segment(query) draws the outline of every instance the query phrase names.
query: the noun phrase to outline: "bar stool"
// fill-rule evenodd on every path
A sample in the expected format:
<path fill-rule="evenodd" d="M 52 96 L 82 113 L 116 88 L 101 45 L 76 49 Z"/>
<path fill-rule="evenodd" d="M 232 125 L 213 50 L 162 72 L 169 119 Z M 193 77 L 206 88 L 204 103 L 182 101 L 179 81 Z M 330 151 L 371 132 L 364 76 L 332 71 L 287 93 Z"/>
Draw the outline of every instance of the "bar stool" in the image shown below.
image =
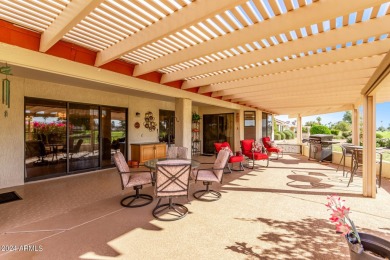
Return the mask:
<path fill-rule="evenodd" d="M 342 156 L 340 160 L 339 164 L 336 171 L 336 173 L 341 165 L 342 160 L 343 162 L 343 176 L 347 177 L 347 172 L 345 175 L 345 158 L 347 157 L 351 158 L 351 171 L 352 173 L 353 162 L 353 158 L 352 160 L 353 154 L 353 148 L 349 146 L 354 146 L 351 144 L 341 144 L 340 146 L 342 150 Z"/>

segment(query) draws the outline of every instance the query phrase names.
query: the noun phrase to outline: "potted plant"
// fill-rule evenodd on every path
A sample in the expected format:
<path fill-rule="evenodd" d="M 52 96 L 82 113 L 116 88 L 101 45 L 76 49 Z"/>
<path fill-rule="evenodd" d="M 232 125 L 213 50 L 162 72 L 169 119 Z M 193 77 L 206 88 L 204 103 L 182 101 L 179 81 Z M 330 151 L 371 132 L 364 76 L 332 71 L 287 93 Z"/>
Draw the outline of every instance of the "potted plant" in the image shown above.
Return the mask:
<path fill-rule="evenodd" d="M 195 112 L 193 112 L 192 115 L 192 121 L 199 121 L 201 119 L 200 115 Z"/>
<path fill-rule="evenodd" d="M 376 236 L 360 232 L 358 232 L 354 223 L 350 218 L 350 208 L 347 208 L 344 203 L 345 201 L 338 196 L 332 195 L 327 198 L 328 202 L 326 206 L 332 211 L 330 221 L 336 224 L 336 231 L 344 236 L 345 236 L 347 242 L 350 250 L 350 259 L 354 260 L 358 260 L 362 259 L 367 260 L 390 259 L 390 241 L 388 241 Z"/>

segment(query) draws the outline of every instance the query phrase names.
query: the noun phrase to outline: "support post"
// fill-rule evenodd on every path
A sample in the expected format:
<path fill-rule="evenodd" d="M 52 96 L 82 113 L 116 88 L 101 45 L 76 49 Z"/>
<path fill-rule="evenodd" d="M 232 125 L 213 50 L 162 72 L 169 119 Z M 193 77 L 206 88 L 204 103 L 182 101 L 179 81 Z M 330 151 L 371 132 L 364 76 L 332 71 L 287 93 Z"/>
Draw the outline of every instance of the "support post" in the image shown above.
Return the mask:
<path fill-rule="evenodd" d="M 192 145 L 191 140 L 192 115 L 192 102 L 190 99 L 176 98 L 175 101 L 175 114 L 178 120 L 175 123 L 175 145 L 180 146 L 187 147 L 188 151 L 187 158 L 191 158 Z"/>
<path fill-rule="evenodd" d="M 297 144 L 301 144 L 302 142 L 302 118 L 300 114 L 298 114 L 297 119 Z"/>
<path fill-rule="evenodd" d="M 360 143 L 360 130 L 359 132 L 360 120 L 359 109 L 358 107 L 354 107 L 352 111 L 352 143 L 355 145 L 359 145 Z"/>
<path fill-rule="evenodd" d="M 376 198 L 376 135 L 376 107 L 375 109 L 376 102 L 375 95 L 370 96 L 366 94 L 363 99 L 363 196 L 367 197 Z"/>

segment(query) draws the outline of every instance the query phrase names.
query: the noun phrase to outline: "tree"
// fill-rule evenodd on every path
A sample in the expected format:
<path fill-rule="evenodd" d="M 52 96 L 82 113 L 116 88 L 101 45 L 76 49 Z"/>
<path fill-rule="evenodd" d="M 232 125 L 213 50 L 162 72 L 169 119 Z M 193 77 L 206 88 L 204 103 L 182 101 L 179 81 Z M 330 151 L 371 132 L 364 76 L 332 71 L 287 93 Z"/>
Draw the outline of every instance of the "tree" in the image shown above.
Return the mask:
<path fill-rule="evenodd" d="M 342 120 L 351 124 L 352 124 L 352 115 L 351 111 L 346 111 L 344 115 L 343 114 L 343 118 Z"/>
<path fill-rule="evenodd" d="M 381 126 L 379 127 L 378 127 L 377 131 L 381 131 L 382 132 L 386 131 L 385 127 Z"/>
<path fill-rule="evenodd" d="M 321 125 L 321 122 L 322 118 L 318 116 L 316 119 L 318 123 L 318 125 Z"/>
<path fill-rule="evenodd" d="M 317 125 L 319 124 L 315 121 L 307 121 L 305 124 L 305 126 L 310 126 Z"/>
<path fill-rule="evenodd" d="M 343 132 L 350 131 L 351 129 L 351 124 L 345 121 L 340 121 L 332 127 L 334 128 L 332 129 L 335 129 Z"/>

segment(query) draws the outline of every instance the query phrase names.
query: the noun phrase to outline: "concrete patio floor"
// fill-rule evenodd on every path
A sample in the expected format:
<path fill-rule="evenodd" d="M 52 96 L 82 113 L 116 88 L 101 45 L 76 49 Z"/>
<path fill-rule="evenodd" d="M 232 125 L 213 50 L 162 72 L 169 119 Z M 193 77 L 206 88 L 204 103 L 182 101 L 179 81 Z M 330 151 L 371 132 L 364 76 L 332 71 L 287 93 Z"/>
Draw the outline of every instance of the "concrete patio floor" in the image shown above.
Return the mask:
<path fill-rule="evenodd" d="M 158 200 L 142 208 L 122 208 L 119 203 L 122 198 L 133 190 L 121 191 L 119 176 L 116 169 L 112 169 L 27 184 L 23 186 L 0 190 L 0 193 L 14 189 L 24 200 L 0 204 L 0 244 L 2 248 L 0 259 L 266 259 L 349 259 L 349 253 L 345 239 L 335 233 L 335 226 L 328 221 L 330 213 L 325 206 L 327 194 L 339 194 L 351 209 L 351 216 L 360 231 L 373 234 L 390 239 L 390 181 L 384 178 L 376 199 L 364 198 L 362 194 L 362 181 L 360 176 L 355 177 L 354 182 L 347 188 L 348 178 L 343 177 L 341 172 L 335 172 L 336 165 L 313 162 L 300 155 L 285 155 L 282 159 L 271 161 L 269 168 L 261 168 L 224 175 L 223 185 L 213 184 L 213 188 L 221 191 L 223 198 L 214 202 L 204 202 L 195 200 L 192 196 L 193 191 L 203 188 L 203 184 L 191 182 L 189 202 L 184 199 L 177 199 L 188 206 L 190 214 L 178 221 L 170 222 L 161 222 L 153 218 L 152 211 Z M 4 252 L 4 245 L 36 245 L 36 251 Z M 216 158 L 201 156 L 197 158 L 202 162 L 211 162 Z M 153 186 L 143 188 L 143 193 L 153 194 Z M 211 165 L 202 165 L 205 169 Z"/>

